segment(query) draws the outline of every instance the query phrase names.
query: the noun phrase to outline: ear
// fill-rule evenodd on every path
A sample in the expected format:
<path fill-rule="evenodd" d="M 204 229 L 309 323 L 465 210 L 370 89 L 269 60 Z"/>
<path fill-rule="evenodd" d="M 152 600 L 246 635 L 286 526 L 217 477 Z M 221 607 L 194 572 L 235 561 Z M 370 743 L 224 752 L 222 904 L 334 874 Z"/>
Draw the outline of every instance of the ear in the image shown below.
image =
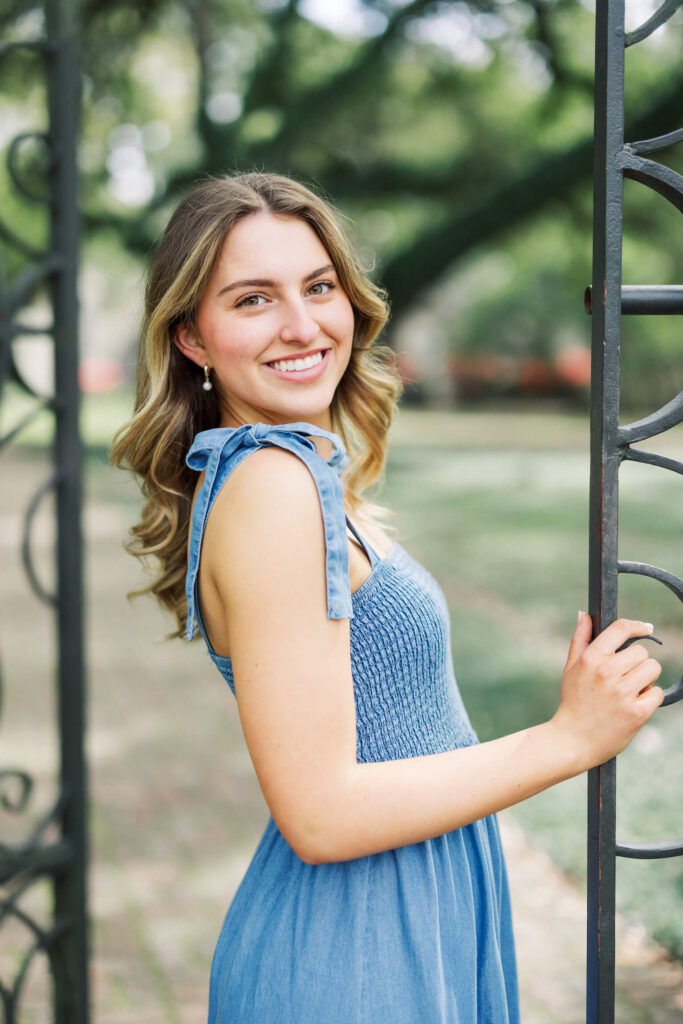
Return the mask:
<path fill-rule="evenodd" d="M 210 363 L 208 356 L 198 336 L 194 327 L 189 324 L 179 324 L 176 328 L 174 334 L 173 341 L 177 348 L 190 360 L 197 365 L 201 367 Z"/>

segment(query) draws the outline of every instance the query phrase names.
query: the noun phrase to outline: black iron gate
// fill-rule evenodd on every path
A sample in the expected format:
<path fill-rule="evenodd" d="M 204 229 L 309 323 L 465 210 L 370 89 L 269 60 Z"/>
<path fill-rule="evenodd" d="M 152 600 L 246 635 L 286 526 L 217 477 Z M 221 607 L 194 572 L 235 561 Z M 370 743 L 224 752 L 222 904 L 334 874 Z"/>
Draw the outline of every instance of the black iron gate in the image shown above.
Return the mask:
<path fill-rule="evenodd" d="M 624 33 L 624 0 L 597 0 L 595 104 L 594 256 L 592 288 L 587 294 L 587 309 L 592 312 L 592 360 L 589 606 L 596 633 L 604 628 L 618 616 L 618 574 L 640 574 L 660 581 L 683 601 L 683 580 L 665 569 L 639 562 L 621 561 L 618 554 L 618 480 L 621 461 L 631 460 L 683 474 L 683 462 L 631 447 L 635 443 L 651 438 L 683 421 L 683 390 L 662 408 L 639 422 L 619 426 L 619 389 L 621 316 L 625 314 L 683 314 L 683 286 L 622 286 L 622 202 L 624 177 L 640 182 L 657 192 L 683 213 L 683 176 L 645 156 L 683 141 L 683 127 L 662 137 L 624 143 L 624 77 L 626 48 L 641 42 L 672 16 L 683 0 L 668 0 L 634 32 Z M 683 839 L 651 844 L 616 842 L 616 764 L 613 760 L 589 773 L 588 810 L 587 1024 L 611 1024 L 614 1020 L 615 916 L 616 856 L 655 859 L 683 854 Z M 664 705 L 672 704 L 683 696 L 683 677 L 668 689 Z"/>
<path fill-rule="evenodd" d="M 78 232 L 76 146 L 80 90 L 76 24 L 77 0 L 45 0 L 44 10 L 32 9 L 36 35 L 4 42 L 0 48 L 0 61 L 28 60 L 27 72 L 43 81 L 45 101 L 45 128 L 17 135 L 7 150 L 7 169 L 14 189 L 33 208 L 43 206 L 45 246 L 27 239 L 21 229 L 0 220 L 2 287 L 0 329 L 0 387 L 28 398 L 31 408 L 0 437 L 0 450 L 4 455 L 21 432 L 47 411 L 54 417 L 53 468 L 30 502 L 24 517 L 22 553 L 27 579 L 37 599 L 53 607 L 57 635 L 56 700 L 59 735 L 59 774 L 53 806 L 36 820 L 32 813 L 33 778 L 24 764 L 0 764 L 0 804 L 4 813 L 26 822 L 18 841 L 0 843 L 0 932 L 11 927 L 23 937 L 10 977 L 0 980 L 0 1020 L 5 1024 L 19 1024 L 29 971 L 37 960 L 44 960 L 45 1001 L 54 1007 L 50 1017 L 60 1024 L 88 1024 L 88 994 L 86 902 L 86 776 L 84 756 L 84 684 L 81 520 L 81 448 L 78 429 L 79 399 L 77 379 L 77 296 Z M 40 504 L 47 495 L 54 495 L 56 514 L 56 587 L 52 593 L 42 584 L 33 558 L 32 527 Z M 41 334 L 50 340 L 54 387 L 51 397 L 40 396 L 15 357 L 23 336 Z M 47 925 L 33 911 L 32 891 L 48 883 L 52 896 Z M 49 311 L 49 324 L 39 328 L 25 320 L 26 312 L 39 295 Z"/>

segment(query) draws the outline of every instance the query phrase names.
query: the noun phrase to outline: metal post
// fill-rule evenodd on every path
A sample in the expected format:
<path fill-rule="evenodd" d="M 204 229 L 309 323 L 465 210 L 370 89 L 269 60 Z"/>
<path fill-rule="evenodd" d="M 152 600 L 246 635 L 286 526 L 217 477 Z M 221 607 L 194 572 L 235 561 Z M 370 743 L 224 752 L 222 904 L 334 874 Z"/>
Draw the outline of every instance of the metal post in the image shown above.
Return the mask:
<path fill-rule="evenodd" d="M 0 218 L 0 242 L 20 256 L 20 269 L 0 296 L 0 386 L 11 379 L 30 400 L 33 409 L 0 438 L 0 451 L 4 451 L 27 426 L 48 409 L 55 417 L 54 466 L 36 491 L 25 512 L 21 550 L 27 580 L 37 599 L 54 608 L 57 637 L 56 681 L 60 763 L 58 792 L 49 809 L 25 829 L 21 840 L 10 844 L 0 840 L 0 928 L 16 921 L 23 927 L 24 947 L 17 951 L 16 967 L 10 979 L 0 978 L 0 1022 L 18 1024 L 28 967 L 39 957 L 53 984 L 43 995 L 52 1005 L 39 1015 L 58 1024 L 89 1024 L 87 897 L 87 776 L 84 752 L 85 726 L 85 692 L 81 515 L 82 493 L 82 454 L 79 430 L 77 267 L 78 263 L 78 208 L 77 147 L 80 83 L 77 36 L 78 0 L 44 0 L 45 33 L 35 38 L 0 44 L 0 59 L 16 49 L 31 50 L 42 58 L 41 78 L 48 92 L 48 132 L 22 131 L 9 146 L 7 156 L 8 178 L 24 199 L 49 209 L 49 240 L 45 248 L 29 243 Z M 54 397 L 39 396 L 16 363 L 13 340 L 36 331 L 52 337 L 55 378 Z M 56 491 L 56 593 L 47 592 L 36 571 L 32 547 L 32 524 L 44 495 Z M 0 797 L 4 810 L 20 818 L 27 813 L 35 784 L 29 768 L 0 765 Z M 45 188 L 36 190 L 23 176 L 17 154 L 28 139 L 48 149 Z M 21 312 L 44 284 L 49 288 L 53 323 L 38 329 L 22 321 Z M 53 909 L 46 924 L 30 905 L 30 891 L 48 881 L 53 895 Z"/>
<path fill-rule="evenodd" d="M 84 753 L 85 725 L 84 615 L 81 519 L 82 497 L 82 451 L 79 428 L 77 271 L 79 239 L 77 149 L 80 79 L 77 43 L 76 0 L 47 0 L 46 10 L 49 51 L 49 87 L 50 133 L 54 156 L 54 183 L 51 228 L 52 248 L 60 253 L 60 264 L 52 279 L 56 408 L 55 463 L 58 468 L 56 494 L 57 516 L 57 600 L 58 656 L 57 676 L 62 790 L 66 797 L 62 829 L 73 855 L 71 869 L 55 877 L 55 914 L 69 920 L 56 981 L 56 1016 L 59 1024 L 84 1024 L 88 1019 L 88 938 L 86 914 L 87 845 L 86 766 Z"/>
<path fill-rule="evenodd" d="M 591 443 L 589 566 L 589 605 L 595 636 L 618 616 L 618 574 L 623 572 L 643 574 L 666 584 L 683 602 L 683 581 L 664 569 L 635 562 L 618 561 L 618 480 L 621 460 L 629 459 L 683 473 L 682 462 L 629 446 L 683 421 L 683 392 L 645 420 L 619 428 L 619 390 L 621 315 L 649 313 L 667 314 L 683 312 L 683 289 L 679 286 L 622 286 L 622 233 L 623 177 L 629 177 L 659 192 L 678 209 L 683 211 L 683 176 L 642 156 L 683 139 L 683 128 L 642 142 L 624 143 L 624 49 L 641 41 L 672 16 L 682 0 L 667 0 L 636 32 L 624 34 L 624 0 L 597 0 L 595 66 L 593 281 L 585 302 L 592 319 Z M 587 1024 L 615 1024 L 615 900 L 616 856 L 655 858 L 683 853 L 683 840 L 652 844 L 616 843 L 616 763 L 614 759 L 588 773 Z M 666 691 L 666 706 L 677 701 L 683 694 L 683 679 Z"/>
<path fill-rule="evenodd" d="M 622 174 L 614 165 L 615 156 L 623 148 L 624 13 L 623 0 L 598 0 L 596 15 L 595 145 L 592 318 L 590 527 L 589 542 L 589 606 L 595 635 L 617 618 L 618 448 L 620 329 L 621 297 Z M 614 1024 L 614 965 L 616 765 L 613 760 L 589 773 L 588 794 L 587 1024 Z"/>

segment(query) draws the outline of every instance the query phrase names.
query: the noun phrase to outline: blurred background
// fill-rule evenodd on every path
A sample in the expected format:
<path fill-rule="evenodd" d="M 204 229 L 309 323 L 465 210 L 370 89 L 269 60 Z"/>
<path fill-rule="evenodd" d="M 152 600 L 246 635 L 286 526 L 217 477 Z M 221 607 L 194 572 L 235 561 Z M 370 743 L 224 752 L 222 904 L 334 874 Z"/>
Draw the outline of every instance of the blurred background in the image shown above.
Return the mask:
<path fill-rule="evenodd" d="M 552 715 L 577 609 L 586 607 L 590 325 L 582 300 L 591 275 L 594 12 L 590 0 L 262 0 L 253 4 L 236 0 L 92 0 L 81 5 L 84 91 L 80 151 L 82 224 L 81 323 L 82 430 L 88 448 L 86 509 L 94 997 L 97 1022 L 189 1022 L 203 1019 L 210 957 L 226 909 L 266 819 L 231 697 L 200 646 L 163 640 L 171 625 L 147 598 L 128 605 L 124 593 L 141 582 L 140 570 L 120 547 L 141 505 L 135 483 L 107 465 L 111 436 L 131 413 L 134 364 L 146 259 L 179 198 L 203 175 L 251 167 L 293 174 L 336 203 L 375 278 L 389 290 L 393 313 L 383 339 L 397 351 L 406 387 L 379 501 L 396 510 L 400 542 L 440 580 L 452 611 L 454 667 L 472 720 L 483 740 Z M 502 815 L 516 908 L 524 1022 L 583 1021 L 584 977 L 585 781 L 576 779 Z M 31 761 L 48 804 L 54 761 L 51 614 L 32 600 L 19 562 L 23 509 L 47 464 L 52 419 L 45 415 L 3 456 L 1 642 L 5 686 L 1 742 L 6 759 Z M 683 1020 L 683 872 L 674 861 L 619 862 L 619 1022 Z M 619 761 L 619 835 L 659 840 L 681 833 L 680 792 L 665 783 L 683 772 L 682 722 L 676 709 L 649 724 Z M 620 556 L 681 570 L 681 491 L 672 475 L 631 463 L 622 472 Z M 627 138 L 649 137 L 675 128 L 683 103 L 681 11 L 627 57 Z M 623 320 L 622 421 L 635 419 L 671 399 L 683 386 L 680 325 L 673 316 Z M 676 284 L 683 279 L 680 226 L 667 202 L 631 181 L 625 182 L 624 283 Z M 35 54 L 16 50 L 0 63 L 0 148 L 6 153 L 16 134 L 45 125 L 46 103 Z M 680 668 L 683 645 L 674 597 L 644 578 L 626 577 L 620 582 L 621 613 L 656 622 L 667 686 Z M 48 307 L 38 291 L 23 319 L 37 329 L 15 341 L 16 365 L 39 395 L 52 392 L 50 343 L 40 332 Z M 3 221 L 38 246 L 48 230 L 43 209 L 19 196 L 0 162 L 0 203 Z M 40 32 L 42 13 L 27 0 L 4 0 L 3 38 L 15 42 Z M 29 400 L 8 383 L 0 407 L 2 434 L 20 421 Z M 35 539 L 49 578 L 52 539 L 48 504 L 37 514 Z M 640 24 L 658 5 L 638 0 L 627 5 L 627 29 Z M 2 247 L 1 283 L 22 271 L 21 256 Z M 19 154 L 24 175 L 38 174 L 41 154 L 29 143 Z M 680 455 L 682 426 L 654 446 Z M 682 154 L 672 147 L 662 161 L 683 172 Z"/>

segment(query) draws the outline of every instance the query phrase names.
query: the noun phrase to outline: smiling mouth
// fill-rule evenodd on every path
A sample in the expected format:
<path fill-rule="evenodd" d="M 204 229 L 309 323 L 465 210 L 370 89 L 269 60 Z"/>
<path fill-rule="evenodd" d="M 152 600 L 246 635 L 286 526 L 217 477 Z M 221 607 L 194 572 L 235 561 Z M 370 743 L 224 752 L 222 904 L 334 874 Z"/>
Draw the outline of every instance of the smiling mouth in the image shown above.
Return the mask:
<path fill-rule="evenodd" d="M 315 367 L 321 363 L 327 350 L 320 350 L 312 355 L 304 357 L 297 357 L 284 360 L 278 360 L 267 363 L 267 365 L 282 372 L 290 372 L 306 370 Z"/>

